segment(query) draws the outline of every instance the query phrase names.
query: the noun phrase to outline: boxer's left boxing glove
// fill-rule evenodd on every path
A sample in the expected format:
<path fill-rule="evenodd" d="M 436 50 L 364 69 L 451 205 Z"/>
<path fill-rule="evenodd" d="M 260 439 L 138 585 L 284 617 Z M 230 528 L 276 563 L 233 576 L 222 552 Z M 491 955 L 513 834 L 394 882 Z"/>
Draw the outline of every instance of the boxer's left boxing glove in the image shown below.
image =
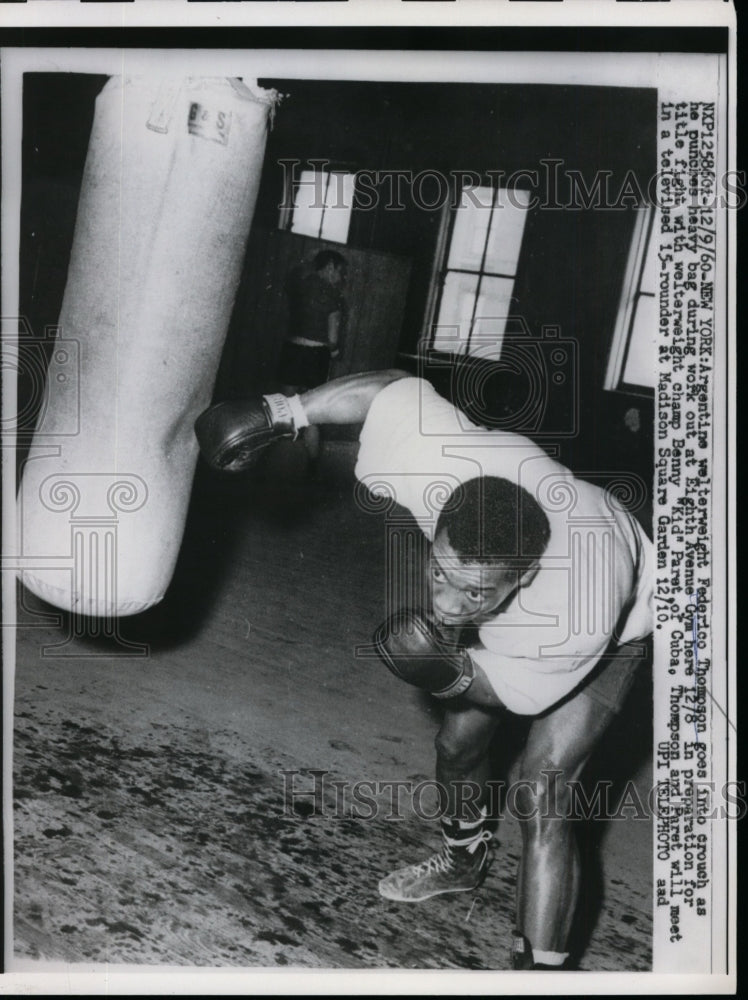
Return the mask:
<path fill-rule="evenodd" d="M 272 394 L 241 400 L 232 400 L 221 402 L 205 410 L 195 421 L 195 431 L 203 457 L 213 469 L 231 472 L 240 472 L 253 466 L 264 449 L 275 440 L 287 437 L 295 438 L 302 426 L 307 425 L 298 397 L 287 397 L 281 394 Z"/>
<path fill-rule="evenodd" d="M 446 641 L 434 624 L 416 610 L 401 609 L 388 617 L 376 631 L 373 640 L 376 651 L 387 667 L 397 676 L 408 683 L 428 691 L 440 698 L 450 698 L 464 693 L 471 685 L 475 672 L 473 661 L 467 651 Z"/>

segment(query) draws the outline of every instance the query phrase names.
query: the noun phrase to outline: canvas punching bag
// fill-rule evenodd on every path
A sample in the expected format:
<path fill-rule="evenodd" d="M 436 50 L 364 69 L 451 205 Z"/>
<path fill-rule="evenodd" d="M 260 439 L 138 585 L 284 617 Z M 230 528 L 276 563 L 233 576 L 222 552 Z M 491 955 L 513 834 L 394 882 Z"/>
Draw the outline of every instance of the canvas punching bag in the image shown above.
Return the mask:
<path fill-rule="evenodd" d="M 55 355 L 75 347 L 77 373 L 61 378 L 50 365 L 44 401 L 20 484 L 18 518 L 22 581 L 27 588 L 58 607 L 94 617 L 136 614 L 161 600 L 171 579 L 181 543 L 198 451 L 192 423 L 210 401 L 239 278 L 262 168 L 268 119 L 276 92 L 250 89 L 238 80 L 205 78 L 161 82 L 144 78 L 111 78 L 98 97 L 83 177 Z"/>

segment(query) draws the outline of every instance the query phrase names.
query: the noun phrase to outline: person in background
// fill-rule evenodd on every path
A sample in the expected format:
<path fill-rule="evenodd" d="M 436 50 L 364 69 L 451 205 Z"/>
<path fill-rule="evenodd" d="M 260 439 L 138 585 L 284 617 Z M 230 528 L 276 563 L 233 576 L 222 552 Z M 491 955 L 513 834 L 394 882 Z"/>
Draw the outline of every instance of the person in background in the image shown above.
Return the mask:
<path fill-rule="evenodd" d="M 289 291 L 289 335 L 283 346 L 278 372 L 282 392 L 289 396 L 318 386 L 328 381 L 331 362 L 340 357 L 345 314 L 345 301 L 343 292 L 347 271 L 347 262 L 341 254 L 332 250 L 322 250 L 315 256 L 312 271 L 292 282 Z M 314 461 L 318 457 L 320 448 L 320 429 L 316 426 L 309 426 L 302 432 L 302 439 L 310 459 Z"/>

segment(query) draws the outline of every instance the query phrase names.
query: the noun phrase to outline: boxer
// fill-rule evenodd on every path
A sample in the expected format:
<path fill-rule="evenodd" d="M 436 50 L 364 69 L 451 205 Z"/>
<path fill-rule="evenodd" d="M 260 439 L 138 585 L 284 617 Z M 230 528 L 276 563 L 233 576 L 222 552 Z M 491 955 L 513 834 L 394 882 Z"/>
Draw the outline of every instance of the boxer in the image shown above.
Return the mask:
<path fill-rule="evenodd" d="M 293 398 L 274 396 L 215 405 L 198 418 L 195 429 L 204 457 L 215 468 L 237 471 L 249 467 L 275 439 L 296 435 L 308 423 L 363 423 L 356 475 L 364 483 L 370 480 L 411 511 L 431 543 L 427 606 L 394 610 L 374 634 L 374 645 L 384 663 L 400 680 L 435 694 L 445 705 L 444 719 L 436 739 L 436 776 L 444 794 L 441 849 L 426 860 L 401 868 L 380 880 L 380 895 L 399 902 L 418 902 L 439 894 L 473 890 L 481 883 L 487 868 L 491 835 L 487 828 L 488 748 L 509 712 L 531 718 L 514 791 L 514 807 L 522 827 L 523 849 L 517 878 L 516 924 L 510 961 L 516 969 L 562 969 L 568 959 L 568 939 L 579 894 L 580 864 L 569 810 L 572 788 L 624 701 L 646 649 L 646 638 L 652 630 L 652 545 L 639 524 L 602 489 L 577 478 L 528 439 L 512 433 L 478 427 L 427 383 L 395 369 L 342 378 Z M 454 484 L 441 500 L 423 486 L 429 481 Z"/>

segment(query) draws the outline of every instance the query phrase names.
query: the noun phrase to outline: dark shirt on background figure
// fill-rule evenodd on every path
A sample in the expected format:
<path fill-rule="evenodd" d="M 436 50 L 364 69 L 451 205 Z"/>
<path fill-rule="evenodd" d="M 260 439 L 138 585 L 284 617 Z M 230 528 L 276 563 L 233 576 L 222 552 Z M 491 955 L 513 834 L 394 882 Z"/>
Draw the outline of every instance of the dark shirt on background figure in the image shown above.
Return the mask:
<path fill-rule="evenodd" d="M 345 311 L 345 301 L 342 290 L 346 272 L 346 260 L 335 251 L 321 251 L 314 259 L 315 270 L 299 279 L 289 290 L 289 336 L 282 350 L 279 375 L 282 384 L 298 388 L 312 388 L 329 380 L 330 361 L 340 354 L 340 339 Z"/>

